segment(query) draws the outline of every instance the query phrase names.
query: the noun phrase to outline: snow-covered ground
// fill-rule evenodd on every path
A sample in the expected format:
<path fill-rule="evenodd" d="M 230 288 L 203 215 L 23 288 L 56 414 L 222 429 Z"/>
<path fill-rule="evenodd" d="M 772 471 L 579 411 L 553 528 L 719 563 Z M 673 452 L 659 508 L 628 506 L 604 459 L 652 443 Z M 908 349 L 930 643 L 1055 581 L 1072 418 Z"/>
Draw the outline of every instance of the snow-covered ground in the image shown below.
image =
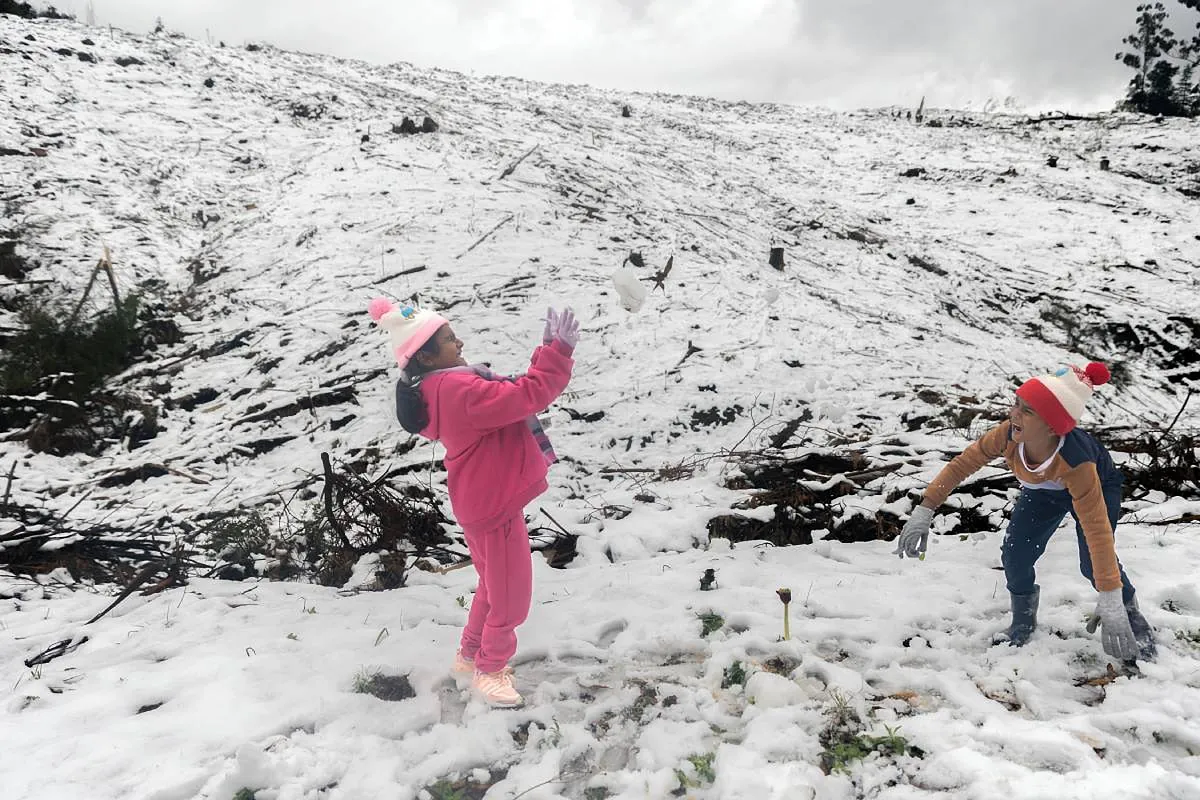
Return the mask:
<path fill-rule="evenodd" d="M 1092 592 L 1077 574 L 1071 532 L 1059 533 L 1042 565 L 1044 628 L 1021 652 L 986 645 L 1005 614 L 997 538 L 938 537 L 925 563 L 897 562 L 886 543 L 779 548 L 705 546 L 705 523 L 744 496 L 724 487 L 726 461 L 713 458 L 687 480 L 660 482 L 599 469 L 659 468 L 725 448 L 756 449 L 788 422 L 803 417 L 787 447 L 847 442 L 881 460 L 900 452 L 911 463 L 842 501 L 846 514 L 876 512 L 890 493 L 918 487 L 965 438 L 947 418 L 959 406 L 1001 408 L 1017 379 L 1091 356 L 1121 368 L 1089 406 L 1090 421 L 1134 426 L 1169 422 L 1197 378 L 1200 240 L 1192 152 L 1200 124 L 1121 117 L 1070 123 L 933 111 L 941 127 L 918 126 L 886 110 L 847 114 L 669 96 L 627 94 L 230 47 L 0 16 L 0 146 L 29 154 L 0 156 L 2 199 L 42 266 L 29 276 L 80 291 L 104 243 L 111 249 L 119 285 L 189 293 L 175 317 L 188 336 L 120 380 L 158 405 L 160 434 L 132 452 L 116 444 L 99 457 L 33 455 L 18 441 L 0 442 L 0 465 L 16 463 L 13 500 L 116 523 L 179 518 L 319 487 L 320 451 L 390 470 L 429 462 L 438 453 L 410 443 L 391 418 L 390 360 L 364 309 L 375 293 L 412 296 L 452 318 L 471 358 L 517 372 L 535 342 L 545 304 L 572 304 L 585 324 L 576 374 L 549 431 L 564 459 L 538 505 L 583 537 L 569 570 L 542 569 L 516 668 L 529 708 L 497 713 L 464 702 L 445 674 L 471 592 L 471 571 L 414 575 L 407 589 L 352 595 L 306 584 L 203 582 L 126 603 L 86 628 L 111 594 L 3 581 L 0 782 L 6 797 L 233 797 L 243 787 L 269 798 L 406 798 L 441 781 L 493 785 L 488 798 L 665 797 L 684 779 L 694 797 L 1200 797 L 1200 545 L 1184 499 L 1131 505 L 1118 545 L 1162 642 L 1160 662 L 1103 686 L 1105 658 L 1083 627 Z M 870 759 L 827 777 L 818 767 L 825 723 L 848 705 L 874 735 L 891 726 L 924 753 Z M 645 256 L 645 278 L 674 257 L 671 273 L 636 315 L 620 308 L 609 277 L 633 250 Z M 393 703 L 354 692 L 355 677 L 408 674 L 417 696 Z M 128 486 L 100 487 L 103 477 L 149 463 L 172 471 Z M 87 634 L 87 643 L 35 670 L 22 662 L 57 641 Z M 401 117 L 431 115 L 441 130 L 412 136 L 391 133 Z M 792 640 L 782 643 L 780 586 L 792 588 Z M 748 692 L 720 684 L 735 659 L 749 671 Z M 726 624 L 704 639 L 698 614 L 712 611 Z M 715 566 L 719 588 L 700 593 L 700 572 Z M 786 248 L 782 273 L 766 263 L 770 246 Z M 615 505 L 632 509 L 622 520 L 596 513 Z M 1000 526 L 1003 498 L 983 509 Z"/>
<path fill-rule="evenodd" d="M 696 779 L 689 796 L 716 798 L 1176 798 L 1200 798 L 1200 594 L 1194 578 L 1200 547 L 1194 527 L 1150 528 L 1132 525 L 1121 530 L 1121 552 L 1161 641 L 1160 658 L 1135 676 L 1087 686 L 1107 671 L 1099 640 L 1083 629 L 1095 595 L 1079 576 L 1072 534 L 1057 535 L 1040 565 L 1044 596 L 1040 631 L 1023 650 L 989 646 L 989 635 L 1006 623 L 1007 605 L 996 540 L 937 539 L 926 562 L 897 561 L 886 543 L 779 548 L 721 546 L 612 564 L 587 561 L 557 571 L 535 558 L 536 599 L 514 667 L 528 707 L 516 711 L 488 709 L 459 691 L 447 673 L 473 587 L 470 570 L 420 578 L 405 590 L 344 596 L 324 587 L 283 583 L 245 584 L 202 580 L 148 599 L 132 598 L 92 626 L 81 625 L 111 601 L 107 595 L 34 591 L 2 605 L 4 702 L 0 717 L 0 766 L 6 798 L 230 798 L 246 787 L 263 799 L 415 797 L 421 788 L 461 779 L 491 788 L 487 798 L 666 798 L 679 784 L 677 769 Z M 869 734 L 886 735 L 889 726 L 924 756 L 870 757 L 844 773 L 822 774 L 819 737 L 840 699 L 858 711 Z M 417 696 L 393 703 L 354 691 L 356 677 L 407 675 Z M 83 634 L 89 639 L 74 652 L 31 672 L 19 660 L 54 641 Z M 792 589 L 791 640 L 783 642 L 779 587 Z M 689 757 L 712 755 L 712 781 L 688 773 Z M 748 682 L 722 689 L 725 669 L 741 662 Z M 723 627 L 702 639 L 704 613 L 721 615 Z M 699 577 L 714 567 L 718 587 L 700 592 Z"/>

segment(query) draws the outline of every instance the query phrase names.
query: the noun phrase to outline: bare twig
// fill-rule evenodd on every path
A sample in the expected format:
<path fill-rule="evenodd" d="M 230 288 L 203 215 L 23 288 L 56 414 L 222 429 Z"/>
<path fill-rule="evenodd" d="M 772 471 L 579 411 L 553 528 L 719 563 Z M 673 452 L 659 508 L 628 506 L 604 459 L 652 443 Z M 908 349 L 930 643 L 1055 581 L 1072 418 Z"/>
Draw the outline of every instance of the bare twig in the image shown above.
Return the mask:
<path fill-rule="evenodd" d="M 160 566 L 160 562 L 152 561 L 143 566 L 141 570 L 136 574 L 131 582 L 113 602 L 102 611 L 89 620 L 84 624 L 89 625 L 99 620 L 141 587 Z"/>
<path fill-rule="evenodd" d="M 103 264 L 103 257 L 93 269 L 88 283 L 85 288 L 83 293 L 72 312 L 67 325 L 67 329 L 73 327 L 81 311 L 89 296 Z"/>
<path fill-rule="evenodd" d="M 1169 434 L 1184 412 L 1191 398 L 1195 392 L 1195 389 L 1189 388 L 1188 393 L 1183 402 L 1178 412 L 1172 421 L 1159 437 L 1156 443 L 1156 447 Z"/>
<path fill-rule="evenodd" d="M 534 146 L 506 168 L 500 175 L 497 180 L 502 180 L 512 174 L 519 165 L 534 152 L 540 147 L 540 144 L 535 144 Z"/>
<path fill-rule="evenodd" d="M 333 498 L 335 477 L 328 452 L 321 452 L 321 459 L 324 471 L 325 483 L 323 496 L 326 515 L 330 526 L 339 537 L 346 550 L 355 551 L 347 536 L 344 528 L 334 513 Z"/>
<path fill-rule="evenodd" d="M 110 289 L 113 295 L 114 309 L 120 309 L 120 298 L 111 261 L 110 253 L 107 245 L 103 245 L 103 252 L 104 254 L 101 261 L 100 268 L 104 269 L 108 277 L 110 285 Z"/>
<path fill-rule="evenodd" d="M 502 226 L 515 218 L 515 214 L 510 214 L 477 240 L 462 253 L 456 256 L 456 260 L 461 258 L 468 253 L 472 251 L 479 245 L 497 231 Z"/>
<path fill-rule="evenodd" d="M 579 770 L 574 772 L 564 771 L 554 778 L 543 781 L 524 790 L 513 796 L 510 800 L 516 800 L 543 786 L 553 783 L 569 783 L 577 781 L 590 775 L 590 771 L 584 770 Z"/>
<path fill-rule="evenodd" d="M 0 503 L 0 508 L 7 508 L 14 476 L 18 461 L 14 459 L 7 476 L 6 486 L 3 499 Z"/>
<path fill-rule="evenodd" d="M 565 535 L 570 536 L 574 536 L 568 531 L 543 508 L 539 507 L 539 511 L 549 519 L 555 526 L 560 531 Z"/>

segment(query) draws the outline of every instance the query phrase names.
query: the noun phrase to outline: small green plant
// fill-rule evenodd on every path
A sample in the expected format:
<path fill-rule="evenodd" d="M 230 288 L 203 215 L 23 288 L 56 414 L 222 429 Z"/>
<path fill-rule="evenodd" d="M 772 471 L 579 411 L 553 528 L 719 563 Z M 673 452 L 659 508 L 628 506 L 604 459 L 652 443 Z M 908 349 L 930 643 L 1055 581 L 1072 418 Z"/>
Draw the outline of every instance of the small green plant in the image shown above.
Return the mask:
<path fill-rule="evenodd" d="M 697 615 L 701 622 L 701 637 L 705 638 L 711 634 L 719 630 L 724 626 L 725 622 L 724 618 L 714 612 L 707 612 Z"/>
<path fill-rule="evenodd" d="M 356 693 L 369 693 L 376 680 L 382 677 L 382 673 L 378 671 L 369 671 L 363 668 L 355 676 L 353 684 L 353 688 Z"/>
<path fill-rule="evenodd" d="M 686 788 L 699 788 L 713 783 L 717 779 L 713 762 L 715 758 L 715 753 L 710 752 L 703 754 L 695 754 L 688 756 L 687 760 L 694 769 L 695 777 L 689 775 L 687 771 L 680 769 L 675 770 L 676 777 L 681 787 Z"/>
<path fill-rule="evenodd" d="M 243 787 L 233 796 L 233 800 L 256 800 L 256 791 L 245 787 Z"/>
<path fill-rule="evenodd" d="M 828 774 L 836 772 L 848 774 L 853 763 L 868 757 L 874 752 L 886 757 L 909 755 L 920 757 L 925 754 L 920 749 L 909 745 L 907 739 L 894 728 L 885 725 L 886 734 L 881 736 L 872 736 L 862 732 L 843 735 L 839 739 L 829 742 L 821 756 L 821 768 Z"/>
<path fill-rule="evenodd" d="M 425 790 L 430 796 L 432 800 L 467 800 L 467 796 L 462 789 L 444 779 L 431 786 L 425 788 Z"/>
<path fill-rule="evenodd" d="M 467 607 L 467 603 L 465 595 L 460 595 L 456 597 L 456 601 L 461 608 L 466 609 Z"/>
<path fill-rule="evenodd" d="M 741 661 L 734 661 L 729 667 L 724 668 L 721 688 L 729 688 L 736 685 L 740 686 L 744 686 L 748 677 L 744 666 Z"/>
<path fill-rule="evenodd" d="M 584 790 L 584 800 L 607 800 L 611 795 L 610 790 L 606 787 L 601 787 L 590 787 Z"/>
<path fill-rule="evenodd" d="M 287 634 L 286 638 L 290 640 L 296 641 L 300 640 L 299 639 L 298 635 L 293 632 Z"/>
<path fill-rule="evenodd" d="M 124 369 L 130 364 L 138 338 L 139 297 L 130 295 L 112 309 L 102 312 L 90 321 L 76 319 L 64 309 L 48 305 L 32 304 L 20 310 L 18 317 L 24 327 L 6 343 L 5 356 L 0 365 L 0 391 L 7 393 L 28 393 L 44 387 L 43 382 L 49 380 L 61 386 L 64 375 L 73 394 L 85 395 L 97 388 L 111 375 Z"/>
<path fill-rule="evenodd" d="M 261 557 L 270 557 L 274 550 L 269 522 L 260 511 L 252 509 L 239 509 L 210 519 L 200 533 L 208 538 L 203 546 L 222 563 L 215 573 L 218 578 L 236 580 L 258 574 L 254 563 Z"/>

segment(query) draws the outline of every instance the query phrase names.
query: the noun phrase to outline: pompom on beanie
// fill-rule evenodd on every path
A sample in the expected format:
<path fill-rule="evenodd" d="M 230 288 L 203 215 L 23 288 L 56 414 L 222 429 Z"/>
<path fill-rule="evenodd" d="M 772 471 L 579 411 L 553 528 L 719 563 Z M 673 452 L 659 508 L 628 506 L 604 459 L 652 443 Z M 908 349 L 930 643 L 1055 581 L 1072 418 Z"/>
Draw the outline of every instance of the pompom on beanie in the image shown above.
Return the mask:
<path fill-rule="evenodd" d="M 375 297 L 368 305 L 368 311 L 375 322 L 389 334 L 393 351 L 398 364 L 403 371 L 415 354 L 448 321 L 436 312 L 415 309 L 410 306 L 397 307 L 386 297 Z"/>

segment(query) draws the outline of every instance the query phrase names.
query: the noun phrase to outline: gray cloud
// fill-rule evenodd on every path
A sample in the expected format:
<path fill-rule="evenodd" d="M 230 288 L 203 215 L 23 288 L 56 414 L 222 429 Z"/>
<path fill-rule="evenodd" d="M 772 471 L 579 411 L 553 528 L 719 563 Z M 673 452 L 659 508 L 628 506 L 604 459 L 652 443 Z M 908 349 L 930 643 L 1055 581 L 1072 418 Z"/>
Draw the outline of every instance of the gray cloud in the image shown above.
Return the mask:
<path fill-rule="evenodd" d="M 506 74 L 554 82 L 587 83 L 610 88 L 706 94 L 726 98 L 822 105 L 840 108 L 914 103 L 922 94 L 934 106 L 975 107 L 1010 95 L 1029 108 L 1054 107 L 1087 110 L 1110 107 L 1122 92 L 1129 74 L 1112 56 L 1133 25 L 1134 0 L 648 0 L 426 0 L 399 4 L 382 0 L 342 0 L 335 4 L 305 0 L 177 0 L 168 6 L 159 0 L 93 0 L 97 21 L 137 31 L 149 30 L 160 13 L 168 27 L 201 39 L 207 35 L 236 44 L 261 39 L 285 47 L 385 63 L 404 61 L 483 74 Z M 61 0 L 58 6 L 84 17 L 87 0 Z M 1191 29 L 1194 13 L 1176 14 L 1176 30 Z"/>

